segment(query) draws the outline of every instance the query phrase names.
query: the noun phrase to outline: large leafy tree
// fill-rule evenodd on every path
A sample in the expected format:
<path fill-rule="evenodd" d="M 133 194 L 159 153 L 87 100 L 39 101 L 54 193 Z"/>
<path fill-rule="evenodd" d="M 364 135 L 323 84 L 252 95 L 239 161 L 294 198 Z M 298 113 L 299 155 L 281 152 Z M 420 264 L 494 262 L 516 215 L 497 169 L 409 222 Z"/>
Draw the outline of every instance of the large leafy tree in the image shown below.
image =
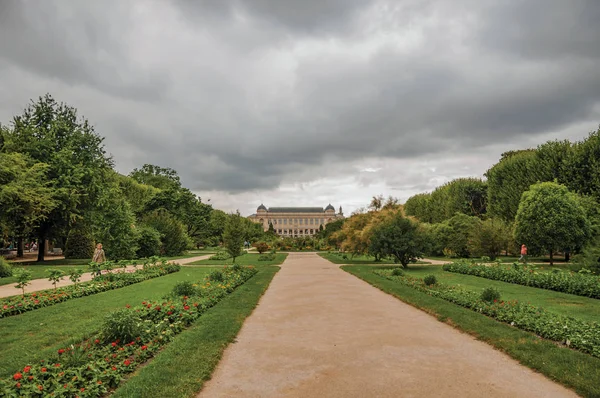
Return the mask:
<path fill-rule="evenodd" d="M 399 211 L 376 226 L 372 231 L 370 241 L 370 249 L 371 253 L 378 253 L 381 257 L 392 256 L 396 262 L 400 262 L 405 269 L 409 263 L 423 256 L 426 249 L 427 239 L 423 230 L 417 222 L 405 217 Z"/>
<path fill-rule="evenodd" d="M 23 240 L 41 223 L 45 220 L 53 209 L 58 205 L 53 196 L 53 191 L 46 178 L 48 170 L 48 165 L 44 163 L 33 163 L 26 155 L 17 153 L 0 153 L 0 223 L 4 224 L 17 238 L 18 242 L 17 249 L 17 257 L 23 257 Z"/>
<path fill-rule="evenodd" d="M 467 247 L 471 255 L 488 256 L 493 260 L 500 255 L 501 251 L 508 248 L 511 237 L 511 232 L 508 224 L 502 220 L 490 218 L 478 223 L 474 223 L 470 232 Z"/>
<path fill-rule="evenodd" d="M 50 95 L 45 95 L 26 107 L 22 114 L 14 117 L 11 127 L 4 132 L 4 153 L 23 153 L 34 161 L 47 164 L 46 178 L 52 193 L 52 200 L 57 204 L 35 228 L 39 243 L 38 261 L 44 260 L 46 238 L 53 235 L 65 235 L 71 223 L 88 210 L 93 207 L 105 185 L 106 173 L 112 169 L 112 160 L 105 152 L 102 137 L 97 134 L 86 119 L 78 117 L 76 109 L 65 104 L 56 102 Z"/>
<path fill-rule="evenodd" d="M 181 184 L 180 179 L 177 173 L 174 169 L 162 167 L 150 164 L 145 164 L 139 169 L 135 169 L 128 175 L 140 183 L 153 186 L 160 189 L 177 189 L 181 188 Z"/>
<path fill-rule="evenodd" d="M 591 226 L 584 208 L 578 196 L 570 191 L 563 185 L 551 182 L 546 182 L 533 185 L 530 190 L 523 193 L 515 221 L 515 239 L 520 243 L 525 243 L 532 252 L 548 252 L 550 256 L 550 263 L 553 264 L 553 252 L 567 249 L 571 251 L 579 249 L 591 238 Z"/>
<path fill-rule="evenodd" d="M 228 252 L 233 257 L 233 263 L 235 263 L 235 259 L 243 254 L 243 246 L 246 232 L 243 218 L 242 218 L 238 210 L 238 212 L 229 215 L 225 224 L 223 236 L 224 244 Z"/>
<path fill-rule="evenodd" d="M 565 162 L 565 176 L 564 181 L 570 190 L 577 193 L 591 196 L 595 198 L 597 202 L 600 202 L 600 127 L 597 131 L 590 133 L 586 139 L 573 145 L 571 156 Z"/>
<path fill-rule="evenodd" d="M 430 210 L 431 194 L 429 193 L 421 193 L 413 196 L 409 198 L 404 205 L 404 209 L 407 216 L 414 216 L 422 222 L 432 222 L 432 218 Z"/>

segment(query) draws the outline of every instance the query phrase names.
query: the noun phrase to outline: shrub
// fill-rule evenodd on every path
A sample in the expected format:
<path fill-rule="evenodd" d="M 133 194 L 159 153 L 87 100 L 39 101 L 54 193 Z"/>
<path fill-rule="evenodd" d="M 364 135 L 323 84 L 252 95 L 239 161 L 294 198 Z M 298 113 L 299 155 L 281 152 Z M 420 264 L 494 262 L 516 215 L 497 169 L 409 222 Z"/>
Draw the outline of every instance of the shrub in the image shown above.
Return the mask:
<path fill-rule="evenodd" d="M 234 265 L 230 268 L 235 272 L 240 272 L 243 268 L 240 264 L 236 263 L 237 264 L 232 264 Z"/>
<path fill-rule="evenodd" d="M 12 267 L 9 262 L 4 259 L 4 258 L 0 256 L 0 277 L 9 277 L 13 275 L 12 268 Z"/>
<path fill-rule="evenodd" d="M 432 286 L 436 284 L 437 283 L 437 279 L 435 275 L 427 275 L 423 280 L 426 286 Z"/>
<path fill-rule="evenodd" d="M 481 300 L 491 303 L 497 301 L 499 301 L 501 297 L 500 293 L 497 289 L 490 287 L 486 287 L 483 291 L 480 296 Z"/>
<path fill-rule="evenodd" d="M 402 276 L 404 275 L 404 271 L 400 268 L 394 268 L 391 274 L 394 276 Z"/>
<path fill-rule="evenodd" d="M 221 252 L 218 252 L 209 258 L 209 260 L 214 260 L 223 261 L 231 258 L 231 256 L 228 252 L 224 251 L 219 251 Z"/>
<path fill-rule="evenodd" d="M 106 343 L 119 341 L 124 343 L 133 341 L 142 334 L 142 321 L 139 316 L 135 311 L 131 311 L 127 309 L 121 309 L 106 316 L 105 322 L 102 327 L 102 334 Z"/>
<path fill-rule="evenodd" d="M 81 259 L 92 258 L 95 250 L 93 237 L 89 228 L 84 223 L 80 222 L 75 224 L 70 230 L 68 235 L 64 254 L 66 259 Z"/>
<path fill-rule="evenodd" d="M 143 225 L 138 228 L 137 244 L 139 248 L 136 253 L 138 258 L 145 258 L 159 255 L 161 247 L 161 235 L 159 231 L 154 228 L 146 225 Z"/>
<path fill-rule="evenodd" d="M 259 242 L 255 244 L 255 246 L 258 252 L 261 254 L 267 251 L 269 248 L 268 244 L 265 242 Z"/>
<path fill-rule="evenodd" d="M 222 272 L 218 270 L 214 270 L 209 274 L 207 278 L 209 281 L 218 282 L 223 282 L 224 278 L 224 276 Z"/>
<path fill-rule="evenodd" d="M 148 225 L 158 231 L 161 235 L 161 254 L 167 256 L 175 256 L 180 255 L 190 246 L 191 241 L 185 230 L 183 224 L 166 211 L 158 210 L 146 216 L 143 220 L 144 224 Z"/>
<path fill-rule="evenodd" d="M 263 254 L 259 256 L 258 261 L 271 261 L 275 259 L 275 255 L 271 253 L 267 253 L 269 254 Z"/>
<path fill-rule="evenodd" d="M 175 284 L 175 285 L 171 293 L 175 296 L 192 296 L 196 294 L 196 289 L 192 282 L 188 281 L 180 281 Z"/>

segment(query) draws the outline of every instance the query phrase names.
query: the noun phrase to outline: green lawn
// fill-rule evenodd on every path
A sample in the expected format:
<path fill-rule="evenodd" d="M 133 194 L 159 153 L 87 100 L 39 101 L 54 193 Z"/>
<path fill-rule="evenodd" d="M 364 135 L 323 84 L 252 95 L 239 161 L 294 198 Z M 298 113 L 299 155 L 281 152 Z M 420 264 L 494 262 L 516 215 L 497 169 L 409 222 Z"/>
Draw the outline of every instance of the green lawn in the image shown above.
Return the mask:
<path fill-rule="evenodd" d="M 390 294 L 415 307 L 423 310 L 435 316 L 440 320 L 468 333 L 506 353 L 523 364 L 570 388 L 585 397 L 600 397 L 600 359 L 557 345 L 553 342 L 541 339 L 533 334 L 510 326 L 478 313 L 395 282 L 381 277 L 373 273 L 374 266 L 343 266 L 342 269 L 362 279 L 385 292 Z M 435 273 L 443 282 L 450 282 L 443 274 L 433 266 L 415 267 L 408 271 L 409 275 L 420 276 Z M 541 290 L 519 286 L 523 290 L 520 297 L 534 303 L 530 289 Z M 469 286 L 475 287 L 474 282 L 469 281 Z M 553 295 L 562 295 L 556 292 L 549 292 Z M 570 306 L 562 304 L 563 309 Z M 503 299 L 508 295 L 503 293 Z M 565 295 L 571 298 L 576 296 Z M 555 307 L 561 305 L 554 303 Z M 463 284 L 467 283 L 466 278 Z"/>
<path fill-rule="evenodd" d="M 114 393 L 113 397 L 194 397 L 211 375 L 218 363 L 224 350 L 235 338 L 247 316 L 251 314 L 279 267 L 271 266 L 259 266 L 258 273 L 198 319 L 192 327 L 182 333 L 145 367 L 140 370 Z"/>
<path fill-rule="evenodd" d="M 15 263 L 17 264 L 13 264 L 13 269 L 18 268 L 23 268 L 28 270 L 32 272 L 32 279 L 37 279 L 48 278 L 47 270 L 52 269 L 60 269 L 67 274 L 73 269 L 82 269 L 86 272 L 88 272 L 88 268 L 87 265 L 33 265 L 23 266 L 19 263 Z M 4 285 L 13 283 L 17 282 L 15 276 L 9 277 L 0 278 L 0 285 Z"/>
<path fill-rule="evenodd" d="M 331 262 L 335 264 L 348 264 L 352 265 L 373 264 L 394 264 L 394 261 L 390 259 L 383 259 L 378 262 L 375 262 L 375 258 L 371 256 L 365 255 L 358 255 L 352 256 L 351 254 L 347 254 L 347 259 L 344 259 L 341 254 L 331 253 L 318 253 L 318 255 Z M 422 261 L 417 261 L 416 264 L 429 264 L 429 263 Z"/>
<path fill-rule="evenodd" d="M 56 259 L 51 258 L 41 262 L 34 261 L 16 262 L 11 264 L 15 267 L 19 267 L 24 265 L 31 266 L 42 266 L 46 265 L 48 266 L 71 265 L 80 265 L 80 266 L 89 264 L 91 262 L 91 258 L 85 259 L 66 259 L 62 258 Z"/>
<path fill-rule="evenodd" d="M 135 305 L 146 299 L 159 299 L 171 290 L 177 281 L 185 280 L 196 281 L 200 280 L 215 267 L 182 267 L 180 272 L 142 282 L 122 288 L 68 301 L 15 316 L 0 319 L 0 378 L 10 375 L 16 370 L 34 361 L 45 357 L 72 341 L 79 341 L 85 336 L 99 330 L 105 316 L 109 313 L 128 304 Z"/>
<path fill-rule="evenodd" d="M 549 265 L 549 256 L 544 256 L 534 257 L 530 256 L 526 259 L 528 263 L 546 263 Z M 503 263 L 513 263 L 518 261 L 519 256 L 506 256 L 502 255 L 496 258 Z M 434 260 L 453 262 L 461 259 L 447 257 L 443 256 L 426 256 L 426 258 Z M 569 263 L 565 263 L 563 256 L 555 257 L 553 261 L 554 261 L 555 265 L 572 265 Z M 480 261 L 482 258 L 470 258 L 466 260 L 473 260 Z"/>
<path fill-rule="evenodd" d="M 275 253 L 275 260 L 265 261 L 257 261 L 261 254 L 255 253 L 246 253 L 241 256 L 236 258 L 236 263 L 245 266 L 252 265 L 256 266 L 267 265 L 279 265 L 283 263 L 287 256 L 287 253 Z M 233 265 L 233 261 L 231 258 L 227 260 L 201 260 L 189 264 L 191 265 Z"/>
<path fill-rule="evenodd" d="M 486 287 L 496 287 L 500 292 L 503 300 L 515 300 L 528 302 L 536 306 L 543 307 L 549 311 L 563 315 L 576 317 L 586 321 L 596 321 L 600 319 L 600 300 L 543 289 L 496 281 L 474 276 L 443 271 L 441 266 L 427 265 L 429 266 L 410 267 L 406 271 L 408 276 L 423 278 L 427 275 L 434 274 L 440 282 L 452 285 L 460 285 L 469 290 L 480 292 Z"/>

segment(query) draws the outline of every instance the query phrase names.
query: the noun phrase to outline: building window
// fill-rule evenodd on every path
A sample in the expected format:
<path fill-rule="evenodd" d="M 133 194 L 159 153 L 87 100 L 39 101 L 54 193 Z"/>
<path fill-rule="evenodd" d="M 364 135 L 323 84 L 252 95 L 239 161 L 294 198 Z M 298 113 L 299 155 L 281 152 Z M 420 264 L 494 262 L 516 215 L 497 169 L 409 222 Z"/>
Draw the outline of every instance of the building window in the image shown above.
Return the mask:
<path fill-rule="evenodd" d="M 300 219 L 299 222 L 300 225 L 304 224 L 303 223 L 303 219 Z"/>
<path fill-rule="evenodd" d="M 314 229 L 310 229 L 310 234 L 314 234 Z"/>
<path fill-rule="evenodd" d="M 287 225 L 287 219 L 284 219 L 283 222 L 284 225 Z"/>

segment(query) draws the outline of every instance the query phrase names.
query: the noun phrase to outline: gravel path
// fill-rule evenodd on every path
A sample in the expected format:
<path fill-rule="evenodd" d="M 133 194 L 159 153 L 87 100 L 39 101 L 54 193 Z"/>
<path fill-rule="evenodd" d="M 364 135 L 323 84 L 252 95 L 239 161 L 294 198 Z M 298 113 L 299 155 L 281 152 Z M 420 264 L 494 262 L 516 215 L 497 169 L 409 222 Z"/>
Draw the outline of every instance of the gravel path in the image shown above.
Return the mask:
<path fill-rule="evenodd" d="M 506 355 L 375 288 L 315 254 L 290 253 L 254 312 L 246 321 L 235 342 L 228 347 L 213 376 L 198 396 L 207 398 L 226 397 L 521 397 L 576 397 L 574 393 L 519 364 Z"/>
<path fill-rule="evenodd" d="M 38 279 L 32 280 L 30 285 L 25 288 L 25 292 L 29 293 L 42 290 L 52 289 L 55 286 L 46 278 L 44 279 Z M 0 286 L 0 298 L 12 296 L 21 294 L 21 290 L 15 288 L 16 283 L 10 284 Z M 184 265 L 201 260 L 208 259 L 211 255 L 204 255 L 195 257 L 173 260 L 169 261 L 175 263 L 182 265 Z M 66 275 L 61 281 L 57 283 L 57 287 L 64 287 L 73 284 Z M 83 274 L 80 281 L 84 282 L 92 280 L 92 272 Z M 124 268 L 115 268 L 115 270 L 129 269 L 133 269 L 132 265 Z M 82 265 L 81 268 L 85 268 L 87 267 Z"/>

